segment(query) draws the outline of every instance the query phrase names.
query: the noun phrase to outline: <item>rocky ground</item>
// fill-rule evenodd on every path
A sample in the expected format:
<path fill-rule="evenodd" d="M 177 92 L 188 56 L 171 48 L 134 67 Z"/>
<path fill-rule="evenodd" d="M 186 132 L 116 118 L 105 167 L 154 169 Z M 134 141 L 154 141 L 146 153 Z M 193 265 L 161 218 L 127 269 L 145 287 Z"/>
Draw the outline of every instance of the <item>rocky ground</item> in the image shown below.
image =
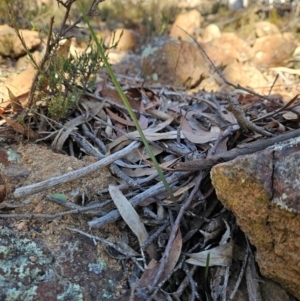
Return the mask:
<path fill-rule="evenodd" d="M 19 99 L 21 108 L 25 106 L 35 70 L 27 63 L 25 52 L 14 31 L 9 25 L 3 24 L 0 28 L 1 80 L 0 91 L 2 99 L 1 110 L 1 143 L 0 162 L 4 167 L 1 180 L 0 251 L 0 300 L 130 300 L 130 289 L 140 276 L 132 260 L 121 260 L 122 256 L 105 244 L 70 230 L 75 228 L 113 243 L 121 241 L 140 252 L 136 239 L 123 221 L 108 224 L 100 229 L 91 229 L 88 225 L 94 215 L 102 216 L 101 208 L 91 212 L 59 216 L 64 205 L 69 210 L 81 208 L 84 201 L 92 204 L 104 202 L 109 198 L 105 192 L 109 184 L 117 185 L 121 181 L 107 169 L 102 169 L 90 175 L 55 188 L 24 197 L 14 198 L 15 189 L 43 181 L 87 166 L 97 161 L 93 156 L 84 156 L 83 160 L 70 156 L 63 150 L 53 152 L 49 141 L 33 144 L 21 135 L 24 131 L 4 118 L 11 109 L 11 101 L 7 88 Z M 109 6 L 102 10 L 106 13 L 93 24 L 108 47 L 113 44 L 112 39 L 120 39 L 116 49 L 110 50 L 109 59 L 118 78 L 124 87 L 136 88 L 141 99 L 140 87 L 145 86 L 146 96 L 152 100 L 144 105 L 153 104 L 158 96 L 167 109 L 165 113 L 179 113 L 175 106 L 187 111 L 200 110 L 196 105 L 188 109 L 179 105 L 178 99 L 186 105 L 193 105 L 193 99 L 211 93 L 216 96 L 223 108 L 224 95 L 237 96 L 245 110 L 249 108 L 247 117 L 260 117 L 272 111 L 274 107 L 265 100 L 245 96 L 242 87 L 263 95 L 270 95 L 279 105 L 284 106 L 299 93 L 299 61 L 300 47 L 298 13 L 283 6 L 271 11 L 265 7 L 259 8 L 250 6 L 247 10 L 229 12 L 222 8 L 216 14 L 211 1 L 181 1 L 175 4 L 171 1 L 163 7 L 155 6 L 150 10 L 147 21 L 133 14 L 134 8 L 124 14 L 124 5 L 112 3 L 114 10 Z M 299 270 L 284 263 L 284 249 L 273 247 L 277 243 L 291 249 L 286 260 L 297 264 L 298 237 L 291 228 L 298 224 L 298 214 L 285 217 L 293 222 L 286 227 L 255 227 L 251 224 L 243 224 L 240 214 L 253 210 L 270 210 L 270 206 L 255 208 L 234 206 L 234 201 L 243 193 L 236 190 L 238 196 L 230 203 L 219 182 L 214 183 L 219 197 L 236 216 L 241 227 L 258 250 L 258 258 L 263 274 L 280 283 L 283 287 L 261 275 L 260 294 L 255 300 L 294 300 L 298 296 Z M 205 152 L 220 134 L 213 129 L 204 134 L 194 125 L 195 120 L 187 118 L 180 122 L 184 136 L 199 152 Z M 215 195 L 211 196 L 206 185 L 202 192 L 212 202 L 200 204 L 206 220 L 216 221 L 218 214 L 227 221 L 234 230 L 236 226 L 233 215 L 224 212 Z M 292 111 L 283 111 L 279 118 L 267 122 L 268 129 L 274 134 L 298 128 L 299 107 L 295 106 Z M 224 286 L 218 280 L 222 273 L 211 268 L 210 288 L 198 277 L 194 277 L 202 296 L 209 292 L 213 301 L 219 299 Z M 24 29 L 22 33 L 27 45 L 38 61 L 43 55 L 44 38 L 35 31 Z M 234 246 L 243 250 L 240 255 L 235 255 L 231 269 L 232 276 L 226 289 L 228 296 L 234 289 L 245 254 L 245 242 Z M 69 52 L 73 54 L 81 52 L 88 39 L 88 30 L 82 29 L 75 33 Z M 241 285 L 233 300 L 254 300 L 248 285 L 249 277 Z M 156 9 L 171 14 L 170 20 L 162 22 L 155 19 Z M 109 85 L 100 94 L 117 103 L 117 98 Z M 260 225 L 271 223 L 280 210 L 265 214 Z M 269 231 L 273 233 L 266 240 L 273 246 L 267 247 L 258 238 Z M 214 181 L 227 170 L 225 165 L 217 175 L 217 166 L 213 171 Z M 236 121 L 231 113 L 227 112 L 223 117 L 227 123 Z M 204 230 L 198 219 L 191 221 L 197 231 Z M 60 200 L 59 205 L 46 198 L 51 194 Z M 179 300 L 191 300 L 191 289 Z M 268 263 L 268 257 L 281 262 L 274 266 Z M 165 289 L 178 293 L 178 284 Z M 125 129 L 123 120 L 118 118 L 119 127 Z M 113 119 L 115 115 L 106 109 L 106 114 Z M 98 74 L 101 79 L 107 76 L 104 71 Z M 255 135 L 246 137 L 249 141 L 257 139 Z M 222 71 L 226 83 L 215 68 Z M 258 179 L 267 177 L 263 170 Z M 256 220 L 249 214 L 246 221 Z M 144 300 L 141 295 L 133 300 Z M 141 11 L 151 8 L 140 6 Z M 160 36 L 159 27 L 165 28 Z M 171 298 L 179 299 L 174 292 Z M 164 296 L 159 296 L 157 300 L 164 300 Z M 221 125 L 215 119 L 213 124 Z M 290 243 L 294 236 L 296 243 Z M 253 193 L 254 187 L 247 188 Z M 223 235 L 226 228 L 223 222 Z"/>

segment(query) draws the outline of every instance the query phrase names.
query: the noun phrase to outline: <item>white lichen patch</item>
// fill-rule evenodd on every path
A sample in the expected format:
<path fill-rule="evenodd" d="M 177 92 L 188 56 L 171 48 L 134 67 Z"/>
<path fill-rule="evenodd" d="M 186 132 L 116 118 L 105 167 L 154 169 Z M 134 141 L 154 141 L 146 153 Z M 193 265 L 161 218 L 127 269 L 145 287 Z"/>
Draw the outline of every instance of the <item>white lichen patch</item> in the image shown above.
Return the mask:
<path fill-rule="evenodd" d="M 142 59 L 146 57 L 155 53 L 158 49 L 158 47 L 147 46 L 143 51 L 142 54 Z"/>
<path fill-rule="evenodd" d="M 83 295 L 82 295 L 80 286 L 76 284 L 73 284 L 69 283 L 65 291 L 57 296 L 57 300 L 65 301 L 66 300 L 79 301 L 83 301 Z"/>
<path fill-rule="evenodd" d="M 27 238 L 24 238 L 6 227 L 0 227 L 0 275 L 1 273 L 0 282 L 0 299 L 5 301 L 32 300 L 35 296 L 37 287 L 36 284 L 44 280 L 44 278 L 47 272 L 44 268 L 51 263 L 52 259 L 44 254 L 40 248 L 36 244 L 36 243 Z M 30 261 L 28 258 L 32 256 L 37 258 L 37 264 Z"/>
<path fill-rule="evenodd" d="M 107 270 L 107 265 L 105 261 L 100 259 L 100 257 L 97 261 L 97 263 L 91 263 L 88 265 L 89 271 L 93 272 L 98 275 L 103 273 L 103 272 Z"/>
<path fill-rule="evenodd" d="M 288 206 L 285 202 L 285 201 L 287 197 L 287 196 L 284 192 L 281 196 L 273 199 L 273 203 L 274 203 L 278 206 L 287 211 L 292 213 L 296 213 L 298 212 L 294 209 Z"/>
<path fill-rule="evenodd" d="M 274 150 L 277 151 L 281 151 L 285 148 L 289 148 L 294 146 L 300 143 L 300 137 L 295 137 L 297 138 L 292 138 L 275 144 L 267 148 L 268 149 Z"/>

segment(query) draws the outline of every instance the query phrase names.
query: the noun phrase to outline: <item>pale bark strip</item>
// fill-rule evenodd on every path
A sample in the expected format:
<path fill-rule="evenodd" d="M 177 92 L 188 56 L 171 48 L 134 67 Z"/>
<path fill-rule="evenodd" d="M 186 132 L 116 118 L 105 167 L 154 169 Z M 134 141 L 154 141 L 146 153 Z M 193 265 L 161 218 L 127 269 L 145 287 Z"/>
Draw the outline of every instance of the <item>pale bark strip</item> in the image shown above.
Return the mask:
<path fill-rule="evenodd" d="M 141 143 L 134 141 L 127 146 L 123 149 L 107 157 L 100 160 L 95 163 L 85 167 L 57 177 L 51 178 L 47 180 L 37 183 L 16 189 L 13 195 L 16 198 L 25 197 L 54 187 L 83 177 L 101 168 L 106 166 L 123 157 L 139 147 L 140 147 Z"/>

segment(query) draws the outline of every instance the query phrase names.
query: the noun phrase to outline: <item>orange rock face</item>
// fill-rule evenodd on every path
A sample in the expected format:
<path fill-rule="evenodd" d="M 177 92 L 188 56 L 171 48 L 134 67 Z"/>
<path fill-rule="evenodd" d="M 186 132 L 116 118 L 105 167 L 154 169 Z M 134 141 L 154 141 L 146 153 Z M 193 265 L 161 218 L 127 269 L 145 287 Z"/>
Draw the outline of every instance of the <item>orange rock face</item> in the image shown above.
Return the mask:
<path fill-rule="evenodd" d="M 194 35 L 200 28 L 203 19 L 199 11 L 195 9 L 185 13 L 180 14 L 176 19 L 171 29 L 170 34 L 171 37 L 180 38 L 185 40 L 189 40 L 192 38 L 188 35 L 194 36 Z M 188 33 L 186 33 L 181 29 L 183 29 Z"/>
<path fill-rule="evenodd" d="M 243 62 L 248 61 L 253 55 L 252 51 L 250 47 L 247 42 L 238 37 L 235 33 L 224 33 L 218 38 L 216 38 L 209 42 L 202 44 L 207 53 L 214 63 L 218 66 L 223 65 L 221 66 L 226 66 L 236 61 Z"/>
<path fill-rule="evenodd" d="M 253 46 L 254 55 L 253 60 L 254 63 L 261 66 L 275 66 L 281 63 L 291 57 L 297 46 L 296 41 L 292 33 L 285 33 L 281 34 L 276 34 L 260 37 L 262 38 L 257 38 Z"/>
<path fill-rule="evenodd" d="M 263 275 L 279 283 L 296 297 L 300 299 L 300 276 L 299 261 L 300 237 L 299 233 L 300 223 L 300 205 L 299 198 L 300 192 L 298 184 L 300 180 L 300 139 L 292 139 L 283 144 L 278 145 L 255 154 L 237 158 L 231 162 L 220 164 L 214 167 L 211 172 L 212 181 L 219 199 L 228 209 L 234 213 L 241 228 L 247 234 L 252 244 L 257 247 L 256 259 Z"/>
<path fill-rule="evenodd" d="M 195 44 L 166 37 L 159 37 L 149 44 L 143 52 L 141 62 L 142 69 L 145 74 L 155 79 L 162 84 L 169 84 L 189 87 L 193 87 L 199 84 L 203 78 L 207 77 L 209 73 L 208 63 L 198 48 Z"/>
<path fill-rule="evenodd" d="M 135 31 L 130 29 L 118 28 L 113 32 L 107 40 L 109 40 L 107 42 L 108 46 L 112 47 L 113 45 L 117 43 L 116 49 L 122 51 L 126 51 L 133 50 L 137 48 L 140 42 L 140 38 L 139 34 Z"/>

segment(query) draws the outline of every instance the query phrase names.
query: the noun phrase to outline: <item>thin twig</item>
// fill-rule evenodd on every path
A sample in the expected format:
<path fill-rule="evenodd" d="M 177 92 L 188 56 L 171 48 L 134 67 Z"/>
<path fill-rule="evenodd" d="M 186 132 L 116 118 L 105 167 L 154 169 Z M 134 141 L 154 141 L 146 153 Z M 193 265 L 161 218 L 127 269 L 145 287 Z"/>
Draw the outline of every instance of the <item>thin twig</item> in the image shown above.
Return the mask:
<path fill-rule="evenodd" d="M 169 239 L 163 255 L 157 272 L 152 282 L 149 286 L 150 289 L 156 287 L 164 270 L 166 264 L 168 260 L 169 255 L 180 224 L 182 216 L 189 206 L 192 201 L 195 194 L 198 190 L 201 182 L 206 174 L 204 172 L 200 172 L 195 181 L 195 185 L 188 199 L 187 200 L 180 209 L 178 213 L 177 217 L 169 237 Z"/>
<path fill-rule="evenodd" d="M 251 130 L 260 134 L 264 136 L 270 137 L 274 136 L 274 135 L 260 127 L 255 125 L 252 121 L 248 120 L 243 109 L 241 107 L 238 101 L 229 96 L 227 97 L 228 105 L 226 108 L 229 111 L 231 111 L 237 120 L 239 125 L 245 130 Z"/>
<path fill-rule="evenodd" d="M 290 131 L 271 138 L 256 141 L 252 143 L 244 144 L 240 145 L 237 147 L 229 151 L 209 157 L 205 159 L 200 159 L 187 162 L 179 163 L 175 166 L 174 170 L 189 171 L 209 170 L 215 165 L 221 162 L 226 162 L 232 160 L 237 157 L 243 155 L 252 154 L 256 152 L 261 151 L 277 143 L 283 143 L 289 139 L 296 138 L 300 136 L 300 129 Z"/>
<path fill-rule="evenodd" d="M 239 275 L 234 288 L 229 297 L 228 301 L 234 300 L 233 299 L 239 287 L 243 277 L 248 260 L 249 252 L 250 252 L 249 247 L 248 245 L 246 250 L 244 259 Z"/>
<path fill-rule="evenodd" d="M 146 199 L 153 196 L 166 191 L 164 184 L 160 182 L 155 185 L 144 191 L 130 200 L 131 206 L 135 207 L 145 200 Z M 88 223 L 90 227 L 94 228 L 98 228 L 104 226 L 105 224 L 115 222 L 120 216 L 120 214 L 118 210 L 113 210 L 106 215 L 97 219 L 92 220 Z M 175 173 L 166 179 L 169 184 L 173 185 L 178 182 L 181 178 L 186 177 L 189 173 L 190 172 L 186 173 Z"/>
<path fill-rule="evenodd" d="M 89 234 L 81 230 L 75 228 L 67 227 L 65 228 L 71 231 L 76 232 L 80 234 L 90 238 L 93 240 L 99 241 L 113 248 L 128 258 L 129 258 L 136 257 L 123 250 L 120 246 L 105 239 L 100 237 Z"/>
<path fill-rule="evenodd" d="M 193 266 L 190 271 L 186 263 L 183 264 L 183 269 L 186 274 L 187 277 L 189 281 L 192 293 L 189 300 L 192 301 L 194 301 L 197 297 L 199 300 L 199 295 L 196 288 L 196 284 L 192 276 L 195 271 L 197 267 L 198 266 Z"/>
<path fill-rule="evenodd" d="M 123 157 L 139 147 L 141 144 L 134 141 L 127 146 L 123 149 L 109 156 L 102 159 L 95 163 L 75 171 L 56 177 L 34 184 L 19 188 L 17 188 L 13 194 L 15 198 L 25 197 L 54 187 L 74 180 L 78 179 L 98 170 L 103 167 L 108 165 L 114 162 L 114 161 Z"/>
<path fill-rule="evenodd" d="M 153 243 L 153 242 L 170 224 L 170 223 L 171 222 L 167 221 L 154 232 L 156 233 L 154 233 L 142 244 L 140 246 L 142 250 L 146 250 L 151 243 Z"/>
<path fill-rule="evenodd" d="M 70 202 L 66 200 L 62 200 L 58 198 L 48 195 L 46 196 L 46 200 L 61 206 L 67 208 L 74 210 L 75 209 L 81 209 L 82 207 L 72 202 Z"/>
<path fill-rule="evenodd" d="M 216 72 L 221 78 L 226 85 L 233 87 L 233 88 L 238 90 L 242 90 L 248 93 L 258 97 L 262 99 L 265 99 L 269 101 L 274 102 L 273 98 L 269 96 L 262 95 L 250 89 L 244 87 L 238 84 L 237 85 L 232 83 L 228 81 L 222 73 L 215 65 L 204 49 L 197 40 L 181 27 L 177 26 L 179 28 L 183 31 L 195 42 L 198 47 L 202 52 L 206 58 L 210 63 L 213 68 Z"/>
<path fill-rule="evenodd" d="M 276 110 L 272 112 L 262 116 L 254 119 L 250 121 L 254 122 L 270 117 L 274 116 L 281 112 L 285 110 L 295 102 L 300 95 L 300 94 L 298 94 L 294 97 L 288 102 L 283 106 Z"/>

